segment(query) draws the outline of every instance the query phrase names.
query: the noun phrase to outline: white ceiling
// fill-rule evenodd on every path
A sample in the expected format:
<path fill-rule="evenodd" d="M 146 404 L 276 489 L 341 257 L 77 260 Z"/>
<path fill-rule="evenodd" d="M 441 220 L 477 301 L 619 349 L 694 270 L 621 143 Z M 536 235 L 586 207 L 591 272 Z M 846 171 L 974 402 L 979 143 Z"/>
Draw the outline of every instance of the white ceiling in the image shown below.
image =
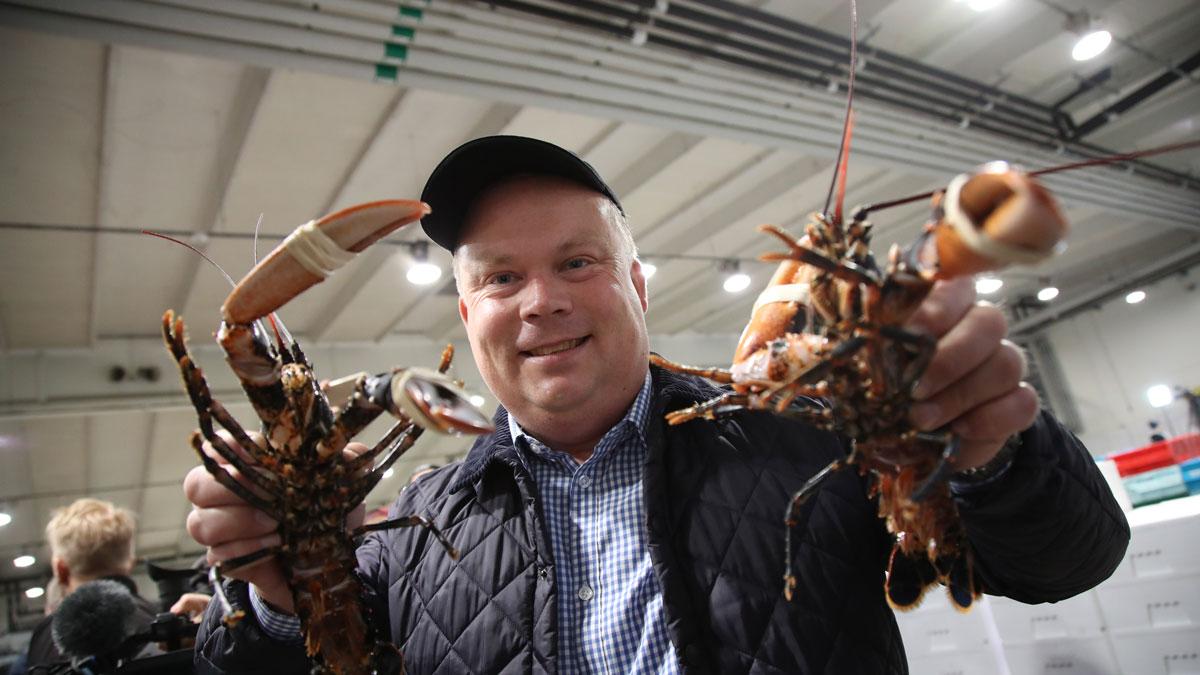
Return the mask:
<path fill-rule="evenodd" d="M 245 22 L 205 19 L 210 11 L 303 12 L 310 5 L 232 0 L 208 3 L 39 1 L 0 3 L 0 454 L 0 498 L 16 519 L 0 531 L 0 578 L 24 575 L 8 563 L 20 550 L 39 551 L 48 510 L 89 493 L 135 508 L 141 518 L 140 552 L 161 555 L 196 549 L 181 528 L 188 509 L 177 484 L 195 461 L 185 441 L 195 423 L 157 340 L 162 310 L 180 309 L 198 339 L 212 331 L 227 284 L 187 250 L 135 233 L 142 228 L 182 233 L 236 277 L 251 266 L 254 223 L 271 243 L 314 216 L 365 200 L 417 196 L 429 171 L 446 152 L 467 139 L 493 132 L 541 137 L 576 151 L 595 165 L 621 195 L 644 257 L 657 264 L 648 319 L 656 346 L 676 358 L 718 362 L 747 317 L 749 298 L 722 293 L 716 258 L 739 257 L 760 287 L 771 268 L 749 260 L 773 245 L 754 230 L 762 222 L 797 227 L 825 201 L 843 96 L 738 70 L 733 66 L 607 39 L 468 1 L 430 4 L 395 82 L 374 80 L 354 54 L 360 42 L 340 38 L 308 43 L 273 23 L 242 36 Z M 1075 0 L 1063 7 L 1097 13 L 1122 41 L 1092 63 L 1074 64 L 1062 13 L 1037 0 L 1009 0 L 984 15 L 952 0 L 863 0 L 859 5 L 860 36 L 869 44 L 1048 105 L 1070 93 L 1081 79 L 1110 64 L 1114 76 L 1098 91 L 1066 107 L 1080 122 L 1195 52 L 1200 5 L 1192 0 Z M 328 375 L 434 360 L 440 343 L 463 341 L 453 298 L 441 285 L 421 290 L 402 280 L 411 257 L 404 246 L 377 245 L 344 271 L 286 307 L 282 315 Z M 1167 184 L 1107 167 L 1050 178 L 1074 226 L 1067 252 L 1041 269 L 1005 275 L 1010 299 L 1035 289 L 1040 277 L 1052 277 L 1066 295 L 1143 270 L 1200 242 L 1200 182 Z M 975 163 L 1001 158 L 1040 168 L 1072 158 L 860 101 L 846 202 L 874 202 L 932 189 Z M 1087 142 L 1125 152 L 1200 137 L 1200 88 L 1193 73 L 1101 128 Z M 762 9 L 843 35 L 849 14 L 842 0 L 768 0 Z M 918 204 L 875 214 L 878 249 L 914 238 L 928 208 Z M 416 463 L 454 456 L 466 442 L 426 439 L 368 502 L 384 503 Z M 231 403 L 240 400 L 214 349 L 197 347 L 216 388 Z M 108 382 L 110 365 L 159 367 L 162 381 Z M 1194 178 L 1200 169 L 1200 152 L 1191 150 L 1151 160 Z M 326 7 L 395 12 L 398 3 L 341 0 Z M 471 386 L 482 388 L 465 352 L 458 370 Z M 415 226 L 392 236 L 402 241 L 424 239 Z"/>

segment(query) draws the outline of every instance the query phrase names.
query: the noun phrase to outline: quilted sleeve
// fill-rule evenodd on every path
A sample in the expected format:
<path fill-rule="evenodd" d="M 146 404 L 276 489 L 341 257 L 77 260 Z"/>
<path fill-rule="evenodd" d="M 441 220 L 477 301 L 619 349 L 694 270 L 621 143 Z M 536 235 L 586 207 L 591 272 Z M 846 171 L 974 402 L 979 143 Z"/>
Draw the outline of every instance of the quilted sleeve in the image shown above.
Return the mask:
<path fill-rule="evenodd" d="M 240 581 L 226 581 L 225 590 L 235 609 L 243 609 L 247 615 L 231 629 L 222 622 L 220 603 L 211 601 L 197 634 L 194 660 L 195 672 L 205 674 L 242 673 L 286 673 L 307 674 L 311 668 L 302 645 L 286 645 L 275 641 L 265 634 L 256 619 L 250 605 L 248 584 Z"/>
<path fill-rule="evenodd" d="M 1022 433 L 1021 444 L 1007 473 L 995 483 L 955 496 L 975 556 L 976 576 L 986 592 L 1028 603 L 1053 602 L 1076 595 L 1099 584 L 1114 571 L 1122 559 L 1130 539 L 1129 525 L 1089 453 L 1077 439 L 1044 410 L 1031 428 Z"/>

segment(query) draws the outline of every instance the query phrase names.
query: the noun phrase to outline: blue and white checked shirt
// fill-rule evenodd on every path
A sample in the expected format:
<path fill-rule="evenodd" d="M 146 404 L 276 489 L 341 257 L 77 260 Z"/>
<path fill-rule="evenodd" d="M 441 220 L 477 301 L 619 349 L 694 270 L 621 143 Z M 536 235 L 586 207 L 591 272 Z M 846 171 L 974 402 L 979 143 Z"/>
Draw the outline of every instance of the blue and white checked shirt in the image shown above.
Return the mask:
<path fill-rule="evenodd" d="M 561 673 L 655 673 L 663 675 L 678 673 L 676 656 L 666 629 L 662 593 L 649 556 L 643 488 L 643 466 L 648 448 L 645 436 L 651 393 L 651 378 L 648 370 L 642 387 L 627 415 L 603 436 L 588 460 L 579 465 L 569 454 L 553 450 L 525 433 L 510 414 L 510 432 L 523 462 L 534 479 L 541 496 L 555 562 Z M 251 603 L 263 629 L 271 638 L 288 643 L 301 643 L 299 618 L 273 611 L 252 591 Z"/>
<path fill-rule="evenodd" d="M 569 454 L 553 450 L 524 432 L 510 415 L 510 431 L 524 463 L 538 486 L 554 555 L 557 592 L 560 668 L 563 673 L 677 673 L 677 660 L 666 629 L 661 588 L 654 573 L 648 548 L 643 488 L 643 466 L 647 450 L 645 431 L 651 395 L 651 378 L 648 370 L 643 386 L 626 416 L 604 435 L 588 460 L 579 465 Z"/>

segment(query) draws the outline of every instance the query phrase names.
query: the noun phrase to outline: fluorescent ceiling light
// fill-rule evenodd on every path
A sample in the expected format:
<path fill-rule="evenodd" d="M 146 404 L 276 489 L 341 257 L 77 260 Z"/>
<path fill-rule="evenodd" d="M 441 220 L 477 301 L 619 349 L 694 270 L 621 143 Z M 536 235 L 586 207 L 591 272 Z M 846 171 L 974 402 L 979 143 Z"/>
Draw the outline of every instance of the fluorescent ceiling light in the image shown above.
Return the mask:
<path fill-rule="evenodd" d="M 1125 301 L 1129 304 L 1137 304 L 1146 299 L 1146 293 L 1140 289 L 1135 291 L 1131 292 L 1125 296 Z"/>
<path fill-rule="evenodd" d="M 1112 40 L 1112 34 L 1105 30 L 1096 30 L 1083 35 L 1076 43 L 1072 50 L 1072 58 L 1077 61 L 1085 61 L 1096 57 L 1108 47 Z"/>

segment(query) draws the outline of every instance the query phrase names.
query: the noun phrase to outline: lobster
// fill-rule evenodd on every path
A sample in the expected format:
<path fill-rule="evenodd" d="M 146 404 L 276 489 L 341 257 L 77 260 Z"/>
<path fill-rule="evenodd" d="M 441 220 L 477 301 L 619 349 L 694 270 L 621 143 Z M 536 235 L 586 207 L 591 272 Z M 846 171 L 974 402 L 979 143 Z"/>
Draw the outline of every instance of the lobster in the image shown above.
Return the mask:
<path fill-rule="evenodd" d="M 730 386 L 728 391 L 710 400 L 666 414 L 671 426 L 699 418 L 713 419 L 742 410 L 762 410 L 802 420 L 848 439 L 851 451 L 815 474 L 792 495 L 786 510 L 784 594 L 790 601 L 798 583 L 792 569 L 792 531 L 798 524 L 802 506 L 831 474 L 850 465 L 869 476 L 869 496 L 878 496 L 878 513 L 895 536 L 885 579 L 886 599 L 894 609 L 915 609 L 929 587 L 941 582 L 955 608 L 966 612 L 983 591 L 974 579 L 972 557 L 948 483 L 961 442 L 950 430 L 918 431 L 908 419 L 914 388 L 934 355 L 936 339 L 903 328 L 938 281 L 998 270 L 1012 264 L 1036 263 L 1059 251 L 1069 227 L 1050 193 L 1034 178 L 1039 175 L 1197 146 L 1195 142 L 1027 172 L 1003 162 L 992 162 L 953 179 L 945 189 L 857 208 L 843 219 L 845 180 L 852 127 L 857 22 L 851 1 L 851 56 L 845 122 L 835 170 L 823 210 L 815 214 L 799 239 L 770 224 L 758 229 L 780 240 L 788 250 L 761 256 L 780 265 L 755 303 L 728 369 L 691 367 L 651 355 L 653 364 L 678 372 L 705 377 Z M 869 213 L 932 197 L 932 215 L 916 240 L 906 247 L 893 246 L 883 265 L 871 254 Z M 829 210 L 837 187 L 836 207 Z"/>
<path fill-rule="evenodd" d="M 348 401 L 332 407 L 302 350 L 273 312 L 380 238 L 429 212 L 422 202 L 392 200 L 351 207 L 300 227 L 258 264 L 234 289 L 221 308 L 222 322 L 216 338 L 263 426 L 258 443 L 213 396 L 185 341 L 183 320 L 168 309 L 162 320 L 163 335 L 199 419 L 199 429 L 191 435 L 191 444 L 215 481 L 278 522 L 280 544 L 215 564 L 209 574 L 227 626 L 234 627 L 242 616 L 227 599 L 221 583 L 223 574 L 272 556 L 281 562 L 316 673 L 350 674 L 404 671 L 400 651 L 375 631 L 362 605 L 362 588 L 356 573 L 355 540 L 370 531 L 415 525 L 427 529 L 454 559 L 459 554 L 434 524 L 420 515 L 404 516 L 347 531 L 347 516 L 361 503 L 391 465 L 428 429 L 441 433 L 476 434 L 492 431 L 490 420 L 469 401 L 460 384 L 445 376 L 453 355 L 452 345 L 445 348 L 436 371 L 403 367 L 378 375 L 358 374 Z M 398 420 L 371 449 L 349 460 L 342 452 L 349 440 L 385 411 Z M 237 471 L 237 477 L 205 452 L 206 443 Z M 224 429 L 246 455 L 242 455 L 216 429 Z M 274 343 L 262 322 L 264 316 L 272 324 Z"/>

